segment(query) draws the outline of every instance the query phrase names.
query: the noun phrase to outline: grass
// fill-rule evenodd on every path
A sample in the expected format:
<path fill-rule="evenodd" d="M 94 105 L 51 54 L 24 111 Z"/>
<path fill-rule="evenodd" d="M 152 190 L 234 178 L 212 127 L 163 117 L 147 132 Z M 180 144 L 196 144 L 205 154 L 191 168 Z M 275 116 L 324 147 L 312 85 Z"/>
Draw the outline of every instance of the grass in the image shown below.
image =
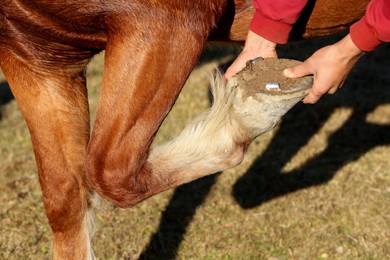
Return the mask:
<path fill-rule="evenodd" d="M 191 183 L 155 196 L 129 209 L 119 209 L 104 200 L 95 212 L 97 225 L 93 242 L 97 259 L 266 259 L 270 260 L 295 259 L 387 259 L 390 255 L 390 145 L 390 100 L 389 91 L 390 45 L 383 45 L 378 51 L 363 57 L 343 87 L 336 95 L 324 97 L 317 105 L 298 105 L 288 113 L 278 127 L 256 139 L 251 145 L 243 163 L 235 168 Z M 16 103 L 5 95 L 5 84 L 0 82 L 0 173 L 0 228 L 0 259 L 49 259 L 51 254 L 51 234 L 45 215 L 28 131 Z M 209 106 L 208 78 L 214 66 L 220 65 L 237 54 L 237 49 L 223 45 L 209 47 L 190 77 L 174 108 L 156 137 L 155 144 L 165 142 L 178 134 L 185 124 Z M 333 37 L 288 45 L 279 50 L 280 56 L 303 60 L 318 48 L 335 40 Z M 101 54 L 90 65 L 88 75 L 91 111 L 95 112 L 99 90 L 103 59 Z"/>

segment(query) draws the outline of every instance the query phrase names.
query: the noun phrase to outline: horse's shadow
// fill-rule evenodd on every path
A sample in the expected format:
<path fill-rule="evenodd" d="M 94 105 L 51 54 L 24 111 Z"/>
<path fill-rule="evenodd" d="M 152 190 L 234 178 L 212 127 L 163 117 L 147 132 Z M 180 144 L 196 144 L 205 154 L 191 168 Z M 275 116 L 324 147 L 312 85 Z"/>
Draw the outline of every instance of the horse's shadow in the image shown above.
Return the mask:
<path fill-rule="evenodd" d="M 238 204 L 245 209 L 256 207 L 274 198 L 296 191 L 328 182 L 342 166 L 357 159 L 376 146 L 390 144 L 390 126 L 366 122 L 366 116 L 378 106 L 390 102 L 390 97 L 388 89 L 390 82 L 390 76 L 385 74 L 390 65 L 390 44 L 384 44 L 375 53 L 369 54 L 362 58 L 352 72 L 344 87 L 338 91 L 337 95 L 325 97 L 316 105 L 306 105 L 300 104 L 295 107 L 285 116 L 271 142 L 263 154 L 257 158 L 249 169 L 235 184 L 232 189 L 232 194 Z M 149 243 L 141 254 L 140 259 L 174 259 L 188 227 L 196 212 L 196 208 L 204 202 L 211 188 L 217 179 L 217 175 L 212 175 L 177 188 L 169 204 L 163 213 L 157 232 L 152 236 Z M 308 143 L 309 139 L 319 131 L 335 110 L 341 107 L 351 108 L 352 113 L 343 125 L 329 137 L 327 149 L 307 161 L 301 168 L 293 170 L 285 174 L 282 169 L 298 151 L 302 147 Z M 307 43 L 299 43 L 290 45 L 283 49 L 279 50 L 279 55 L 302 60 L 307 58 L 313 52 L 319 48 L 338 40 L 340 36 L 318 40 Z"/>

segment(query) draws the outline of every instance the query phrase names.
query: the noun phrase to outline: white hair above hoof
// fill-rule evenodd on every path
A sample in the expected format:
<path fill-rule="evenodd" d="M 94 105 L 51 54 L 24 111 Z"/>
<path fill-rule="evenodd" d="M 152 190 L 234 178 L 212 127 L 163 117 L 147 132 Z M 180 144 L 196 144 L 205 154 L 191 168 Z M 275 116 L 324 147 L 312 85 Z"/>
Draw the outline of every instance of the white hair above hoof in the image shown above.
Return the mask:
<path fill-rule="evenodd" d="M 249 63 L 247 67 L 227 82 L 223 78 L 220 72 L 216 72 L 211 83 L 211 91 L 213 95 L 213 103 L 210 109 L 202 114 L 187 126 L 178 137 L 164 145 L 153 149 L 149 161 L 153 165 L 158 165 L 163 176 L 169 172 L 172 184 L 183 183 L 235 166 L 241 162 L 248 146 L 256 137 L 272 129 L 280 120 L 284 114 L 307 95 L 312 84 L 312 77 L 307 77 L 296 79 L 287 79 L 281 74 L 284 68 L 296 65 L 297 61 L 279 59 L 262 59 Z M 266 89 L 267 82 L 276 82 L 281 86 L 277 89 Z"/>

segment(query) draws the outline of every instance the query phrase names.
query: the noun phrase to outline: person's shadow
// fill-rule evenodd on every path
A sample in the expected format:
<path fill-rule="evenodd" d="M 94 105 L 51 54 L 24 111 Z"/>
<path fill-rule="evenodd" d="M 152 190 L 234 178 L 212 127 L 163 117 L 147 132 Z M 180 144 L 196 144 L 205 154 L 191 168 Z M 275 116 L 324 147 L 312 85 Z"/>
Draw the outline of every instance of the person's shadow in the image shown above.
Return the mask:
<path fill-rule="evenodd" d="M 380 47 L 375 53 L 369 54 L 361 60 L 352 72 L 341 90 L 333 97 L 325 97 L 318 104 L 311 106 L 298 105 L 285 116 L 267 149 L 252 165 L 247 172 L 234 185 L 232 195 L 241 207 L 247 209 L 256 207 L 269 200 L 302 189 L 325 183 L 332 179 L 339 169 L 349 162 L 357 160 L 368 151 L 378 146 L 390 144 L 390 126 L 367 122 L 367 116 L 380 105 L 390 103 L 390 76 L 388 72 L 390 65 L 390 45 L 386 44 Z M 343 125 L 329 137 L 327 147 L 324 151 L 305 162 L 303 166 L 287 173 L 283 173 L 282 169 L 305 144 L 314 136 L 330 117 L 336 109 L 341 107 L 350 108 L 352 113 Z"/>
<path fill-rule="evenodd" d="M 322 113 L 309 109 L 298 107 L 286 117 L 264 153 L 255 161 L 245 175 L 240 178 L 233 187 L 233 196 L 242 208 L 249 209 L 260 205 L 265 202 L 280 196 L 302 189 L 326 183 L 333 178 L 339 169 L 349 162 L 357 160 L 368 151 L 378 146 L 390 144 L 390 126 L 370 123 L 366 121 L 367 115 L 377 107 L 374 103 L 364 104 L 364 99 L 372 97 L 365 96 L 355 100 L 357 106 L 353 106 L 352 114 L 339 130 L 329 136 L 327 149 L 309 160 L 302 167 L 286 173 L 281 170 L 290 160 L 309 140 L 327 120 L 337 107 L 323 106 L 319 105 L 314 107 Z M 379 103 L 386 103 L 390 102 L 389 96 L 373 96 Z"/>

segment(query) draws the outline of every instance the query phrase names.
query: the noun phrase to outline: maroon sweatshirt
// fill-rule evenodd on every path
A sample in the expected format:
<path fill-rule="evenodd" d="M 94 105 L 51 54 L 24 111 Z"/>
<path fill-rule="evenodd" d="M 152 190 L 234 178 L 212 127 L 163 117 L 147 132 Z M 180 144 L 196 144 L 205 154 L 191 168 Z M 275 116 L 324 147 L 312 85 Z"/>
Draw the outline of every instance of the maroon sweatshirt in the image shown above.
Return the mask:
<path fill-rule="evenodd" d="M 273 42 L 282 44 L 287 42 L 292 26 L 298 19 L 302 10 L 306 4 L 308 0 L 293 0 L 289 1 L 283 0 L 254 0 L 254 4 L 256 11 L 248 28 L 255 33 Z M 390 0 L 372 0 L 367 7 L 365 16 L 359 21 L 351 26 L 350 31 L 351 39 L 360 50 L 367 51 L 372 51 L 383 42 L 390 42 Z"/>

